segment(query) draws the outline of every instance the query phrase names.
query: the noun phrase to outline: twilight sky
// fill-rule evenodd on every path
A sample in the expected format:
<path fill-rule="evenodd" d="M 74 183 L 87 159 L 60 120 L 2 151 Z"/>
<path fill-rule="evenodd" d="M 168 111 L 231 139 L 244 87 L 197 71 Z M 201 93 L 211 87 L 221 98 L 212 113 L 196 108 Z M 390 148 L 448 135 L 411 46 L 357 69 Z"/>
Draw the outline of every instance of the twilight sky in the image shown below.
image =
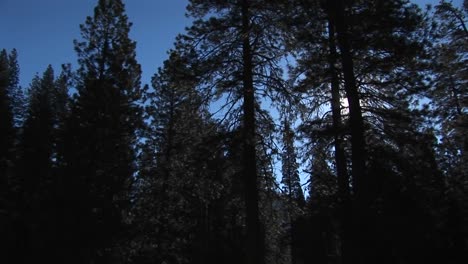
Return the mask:
<path fill-rule="evenodd" d="M 42 74 L 48 64 L 52 64 L 58 75 L 62 63 L 76 63 L 76 57 L 73 47 L 73 39 L 80 39 L 79 24 L 83 24 L 87 15 L 91 16 L 97 0 L 0 0 L 0 49 L 4 48 L 9 51 L 14 48 L 18 49 L 21 74 L 20 82 L 23 87 L 27 87 L 35 73 Z M 188 0 L 124 0 L 128 17 L 133 24 L 130 35 L 132 39 L 137 41 L 137 59 L 143 68 L 142 84 L 150 83 L 151 77 L 166 58 L 166 51 L 171 48 L 177 34 L 184 32 L 184 28 L 189 25 L 190 20 L 185 17 L 185 10 Z M 435 4 L 439 0 L 413 0 L 413 2 L 424 5 L 428 3 Z M 463 0 L 454 0 L 455 5 L 459 5 Z"/>

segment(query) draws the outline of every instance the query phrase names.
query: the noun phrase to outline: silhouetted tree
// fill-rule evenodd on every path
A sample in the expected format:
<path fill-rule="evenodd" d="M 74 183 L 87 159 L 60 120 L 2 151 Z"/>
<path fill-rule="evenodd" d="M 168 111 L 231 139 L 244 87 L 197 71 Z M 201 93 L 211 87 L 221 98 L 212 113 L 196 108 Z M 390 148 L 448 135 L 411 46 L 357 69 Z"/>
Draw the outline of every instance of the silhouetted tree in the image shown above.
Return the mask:
<path fill-rule="evenodd" d="M 57 110 L 54 106 L 56 89 L 54 72 L 50 64 L 42 77 L 36 76 L 33 80 L 28 92 L 28 107 L 26 113 L 20 141 L 18 147 L 18 158 L 16 172 L 19 184 L 19 206 L 22 217 L 27 226 L 28 242 L 27 254 L 29 259 L 54 260 L 54 249 L 57 244 L 57 223 L 55 202 L 57 187 L 57 180 L 54 171 L 54 159 L 56 151 L 55 132 L 57 121 L 54 117 Z"/>
<path fill-rule="evenodd" d="M 129 38 L 130 26 L 122 0 L 98 0 L 93 14 L 80 26 L 82 39 L 74 41 L 80 67 L 73 73 L 70 65 L 64 65 L 57 79 L 51 66 L 40 76 L 33 77 L 26 102 L 20 85 L 17 50 L 0 51 L 0 246 L 7 263 L 27 263 L 35 261 L 55 263 L 222 263 L 271 264 L 310 263 L 454 263 L 468 256 L 466 222 L 468 218 L 467 171 L 467 62 L 467 0 L 460 7 L 444 0 L 424 13 L 408 0 L 346 0 L 274 1 L 252 0 L 215 1 L 190 0 L 186 12 L 194 20 L 184 35 L 178 36 L 163 65 L 152 78 L 151 87 L 140 85 L 141 69 L 136 60 L 136 43 Z M 308 193 L 303 193 L 301 179 L 309 174 Z M 271 109 L 279 103 L 278 112 Z M 299 116 L 302 123 L 293 122 Z"/>
<path fill-rule="evenodd" d="M 205 159 L 201 159 L 197 150 L 213 128 L 209 126 L 206 111 L 200 97 L 195 89 L 196 77 L 189 63 L 188 58 L 172 50 L 169 58 L 153 77 L 152 82 L 153 89 L 147 94 L 149 102 L 146 113 L 148 122 L 147 130 L 144 134 L 144 140 L 140 162 L 140 171 L 138 176 L 137 195 L 136 224 L 141 233 L 139 258 L 156 259 L 161 262 L 188 262 L 192 256 L 188 253 L 194 234 L 194 228 L 199 220 L 196 215 L 201 204 L 208 203 L 210 199 L 204 201 L 207 189 L 211 182 L 207 179 L 208 171 L 199 170 L 199 166 L 205 166 L 209 159 L 208 153 L 215 150 L 207 149 L 207 153 L 202 155 Z"/>
<path fill-rule="evenodd" d="M 468 120 L 467 109 L 468 105 L 467 94 L 467 53 L 468 33 L 467 29 L 468 1 L 463 1 L 462 6 L 457 7 L 451 2 L 441 1 L 436 6 L 432 17 L 431 40 L 433 45 L 431 49 L 432 60 L 430 73 L 432 84 L 428 92 L 431 113 L 436 125 L 435 129 L 439 140 L 437 151 L 438 162 L 445 177 L 447 186 L 446 198 L 448 203 L 446 212 L 447 218 L 447 232 L 450 236 L 448 244 L 451 251 L 446 253 L 453 256 L 453 261 L 458 258 L 465 258 L 468 254 L 468 245 L 463 241 L 468 231 L 462 224 L 468 220 L 468 208 L 466 207 L 468 196 L 466 185 L 468 177 L 467 171 L 468 157 L 467 151 L 468 141 L 466 136 L 468 129 L 467 125 Z"/>
<path fill-rule="evenodd" d="M 12 106 L 14 125 L 17 130 L 22 126 L 24 121 L 26 109 L 26 99 L 22 88 L 19 84 L 19 78 L 20 70 L 18 62 L 18 54 L 16 49 L 13 49 L 9 55 L 9 62 L 10 76 L 9 91 L 11 98 L 11 108 Z"/>
<path fill-rule="evenodd" d="M 282 178 L 281 182 L 283 185 L 283 189 L 286 195 L 290 199 L 299 205 L 303 205 L 304 201 L 304 196 L 301 185 L 298 168 L 296 151 L 295 149 L 294 142 L 295 138 L 293 130 L 291 128 L 288 119 L 283 122 L 283 142 L 282 165 Z"/>
<path fill-rule="evenodd" d="M 12 153 L 15 137 L 15 132 L 13 120 L 12 100 L 10 92 L 11 75 L 9 59 L 7 51 L 3 49 L 0 54 L 0 129 L 1 133 L 0 138 L 0 184 L 2 189 L 1 194 L 2 192 L 2 203 L 6 202 L 6 197 L 3 197 L 7 190 L 8 178 L 7 168 L 11 168 L 12 164 L 13 153 Z"/>
<path fill-rule="evenodd" d="M 75 49 L 78 55 L 80 67 L 78 71 L 77 94 L 71 108 L 71 115 L 67 122 L 67 128 L 64 152 L 64 160 L 67 186 L 70 190 L 68 197 L 71 210 L 67 212 L 74 238 L 70 242 L 79 257 L 75 261 L 82 262 L 98 261 L 102 263 L 112 263 L 123 261 L 120 248 L 126 239 L 126 216 L 129 207 L 130 189 L 136 169 L 135 158 L 135 146 L 137 142 L 137 131 L 142 125 L 141 97 L 143 92 L 140 82 L 141 69 L 136 60 L 135 48 L 136 43 L 129 39 L 130 24 L 128 21 L 122 1 L 99 0 L 92 17 L 87 17 L 85 24 L 81 25 L 82 41 L 75 41 Z"/>
<path fill-rule="evenodd" d="M 277 10 L 273 8 L 266 1 L 253 1 L 245 0 L 226 3 L 215 1 L 190 1 L 188 8 L 189 14 L 196 19 L 189 31 L 185 40 L 198 50 L 200 58 L 203 58 L 204 76 L 202 87 L 214 88 L 207 94 L 224 95 L 231 102 L 227 103 L 233 107 L 242 99 L 242 110 L 241 115 L 243 135 L 243 177 L 245 181 L 246 221 L 247 236 L 245 250 L 246 263 L 264 263 L 264 237 L 259 217 L 259 192 L 255 134 L 256 130 L 256 97 L 261 91 L 265 95 L 273 95 L 281 86 L 281 69 L 278 65 L 278 61 L 284 53 L 281 50 L 277 29 L 274 20 Z"/>
<path fill-rule="evenodd" d="M 416 70 L 417 60 L 422 53 L 422 44 L 417 25 L 423 28 L 421 12 L 414 6 L 404 1 L 312 1 L 302 4 L 305 8 L 294 16 L 292 21 L 300 26 L 293 27 L 299 44 L 291 45 L 294 51 L 298 53 L 299 90 L 307 92 L 312 95 L 312 110 L 325 117 L 311 121 L 306 131 L 312 142 L 321 138 L 334 139 L 335 173 L 338 178 L 339 193 L 337 197 L 341 202 L 341 217 L 342 261 L 353 263 L 359 261 L 366 262 L 378 257 L 377 251 L 372 249 L 376 244 L 368 241 L 376 241 L 372 237 L 375 214 L 378 210 L 375 204 L 377 197 L 377 173 L 370 175 L 367 161 L 372 158 L 365 153 L 372 147 L 369 134 L 376 132 L 381 134 L 383 142 L 392 136 L 391 124 L 398 118 L 419 118 L 408 110 L 415 93 L 422 88 L 422 77 Z M 350 181 L 346 175 L 347 164 L 350 164 Z M 301 29 L 301 25 L 307 25 L 306 29 Z M 353 201 L 349 204 L 349 193 Z M 310 23 L 310 16 L 316 18 Z M 331 112 L 322 108 L 331 108 Z"/>
<path fill-rule="evenodd" d="M 15 229 L 14 223 L 18 221 L 18 217 L 15 217 L 16 211 L 16 202 L 13 195 L 13 191 L 14 185 L 11 181 L 13 176 L 13 166 L 15 159 L 15 154 L 14 149 L 17 132 L 14 126 L 14 113 L 12 104 L 13 100 L 11 92 L 11 85 L 14 80 L 14 72 L 12 72 L 10 58 L 7 51 L 4 48 L 0 53 L 0 206 L 1 214 L 0 219 L 1 223 L 0 232 L 0 245 L 5 251 L 5 259 L 8 261 L 13 260 L 22 248 L 20 244 L 22 240 L 17 238 L 13 230 Z"/>

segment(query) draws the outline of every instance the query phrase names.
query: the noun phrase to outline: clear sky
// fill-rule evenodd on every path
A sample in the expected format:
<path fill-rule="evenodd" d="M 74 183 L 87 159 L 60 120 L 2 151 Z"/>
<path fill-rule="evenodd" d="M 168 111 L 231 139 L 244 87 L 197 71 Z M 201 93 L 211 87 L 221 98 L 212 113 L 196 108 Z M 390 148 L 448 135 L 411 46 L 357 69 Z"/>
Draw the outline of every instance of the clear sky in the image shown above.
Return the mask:
<path fill-rule="evenodd" d="M 40 75 L 46 68 L 48 64 L 52 64 L 55 70 L 59 72 L 61 63 L 76 63 L 76 57 L 73 47 L 73 40 L 80 37 L 79 27 L 85 20 L 86 16 L 93 14 L 93 10 L 97 0 L 0 0 L 0 49 L 5 48 L 9 51 L 14 48 L 18 49 L 21 74 L 20 82 L 23 87 L 28 86 L 33 76 L 37 71 Z M 190 21 L 185 15 L 185 10 L 188 0 L 124 0 L 128 17 L 133 24 L 130 37 L 137 42 L 137 58 L 142 67 L 143 73 L 142 84 L 150 83 L 151 77 L 166 58 L 166 51 L 171 48 L 178 33 L 183 33 L 185 27 L 189 25 Z M 412 0 L 418 4 L 437 3 L 437 0 Z M 459 5 L 463 0 L 456 0 L 453 2 Z"/>
<path fill-rule="evenodd" d="M 52 64 L 58 75 L 62 63 L 76 63 L 76 55 L 74 51 L 73 40 L 80 38 L 79 24 L 84 23 L 86 16 L 92 16 L 97 0 L 0 0 L 0 49 L 4 48 L 9 51 L 14 48 L 18 49 L 21 75 L 20 82 L 23 87 L 27 87 L 36 72 L 40 74 L 45 70 L 48 64 Z M 149 83 L 152 76 L 166 58 L 166 51 L 171 48 L 177 34 L 184 32 L 184 28 L 189 25 L 190 21 L 185 15 L 185 10 L 188 0 L 124 0 L 129 21 L 133 23 L 130 36 L 133 40 L 137 41 L 137 58 L 142 67 L 143 73 L 142 84 Z"/>

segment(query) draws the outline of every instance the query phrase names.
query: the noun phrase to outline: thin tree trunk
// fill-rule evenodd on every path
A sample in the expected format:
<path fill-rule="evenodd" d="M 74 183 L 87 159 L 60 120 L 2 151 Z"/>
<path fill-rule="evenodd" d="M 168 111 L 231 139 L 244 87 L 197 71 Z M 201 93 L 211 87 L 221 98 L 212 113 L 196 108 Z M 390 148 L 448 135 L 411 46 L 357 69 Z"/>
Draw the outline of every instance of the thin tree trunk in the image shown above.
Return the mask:
<path fill-rule="evenodd" d="M 246 252 L 246 264 L 259 264 L 264 263 L 264 243 L 263 234 L 259 217 L 259 199 L 257 179 L 257 171 L 255 141 L 255 105 L 253 79 L 253 67 L 250 40 L 250 32 L 249 5 L 248 0 L 242 0 L 242 15 L 243 55 L 243 85 L 244 89 L 243 94 L 244 100 L 243 104 L 244 118 L 244 158 L 244 174 L 246 213 L 247 237 Z"/>
<path fill-rule="evenodd" d="M 369 190 L 371 187 L 365 172 L 365 160 L 366 155 L 365 150 L 364 125 L 358 89 L 355 78 L 353 61 L 349 39 L 345 13 L 345 6 L 343 0 L 335 0 L 335 23 L 338 43 L 341 54 L 341 61 L 343 69 L 344 85 L 349 106 L 352 154 L 351 160 L 352 164 L 351 168 L 352 184 L 355 197 L 353 224 L 353 232 L 352 237 L 354 246 L 351 258 L 352 263 L 368 263 L 368 254 L 372 254 L 369 247 L 371 242 L 370 239 L 370 225 Z"/>
<path fill-rule="evenodd" d="M 353 61 L 350 48 L 349 38 L 344 15 L 345 16 L 343 0 L 337 0 L 336 11 L 336 27 L 338 43 L 341 53 L 341 61 L 343 68 L 343 72 L 345 84 L 344 85 L 349 106 L 352 150 L 352 171 L 354 192 L 358 196 L 362 196 L 365 192 L 365 151 L 364 146 L 365 142 L 364 137 L 364 129 L 361 105 L 360 104 L 359 94 L 355 78 Z"/>
<path fill-rule="evenodd" d="M 329 53 L 329 61 L 331 84 L 331 92 L 332 98 L 331 103 L 334 134 L 334 143 L 335 151 L 334 155 L 336 164 L 338 184 L 338 188 L 340 208 L 340 220 L 341 228 L 340 232 L 341 240 L 341 263 L 351 263 L 348 259 L 349 252 L 352 243 L 349 242 L 350 218 L 350 200 L 349 177 L 347 170 L 346 158 L 343 146 L 342 130 L 342 120 L 340 98 L 341 100 L 339 83 L 337 71 L 335 65 L 337 58 L 337 53 L 335 41 L 335 26 L 334 17 L 330 11 L 330 7 L 327 7 L 328 15 Z"/>

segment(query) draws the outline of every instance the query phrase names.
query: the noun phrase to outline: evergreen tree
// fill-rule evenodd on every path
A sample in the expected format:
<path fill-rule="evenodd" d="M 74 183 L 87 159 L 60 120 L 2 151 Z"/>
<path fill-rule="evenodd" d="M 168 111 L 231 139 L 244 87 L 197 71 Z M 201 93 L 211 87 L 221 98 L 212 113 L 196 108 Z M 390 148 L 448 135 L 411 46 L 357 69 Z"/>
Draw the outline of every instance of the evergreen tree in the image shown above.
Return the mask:
<path fill-rule="evenodd" d="M 278 38 L 278 32 L 275 26 L 276 9 L 272 8 L 271 4 L 263 1 L 253 1 L 245 0 L 225 3 L 217 1 L 190 1 L 188 8 L 189 14 L 197 19 L 193 24 L 184 40 L 197 50 L 204 63 L 201 63 L 203 80 L 201 88 L 208 88 L 207 94 L 225 95 L 228 99 L 233 101 L 232 108 L 242 99 L 241 117 L 243 134 L 243 155 L 244 169 L 243 176 L 245 184 L 246 222 L 247 235 L 245 251 L 246 263 L 263 263 L 265 245 L 259 215 L 259 192 L 255 134 L 256 130 L 256 113 L 258 109 L 256 105 L 256 98 L 257 94 L 272 95 L 282 87 L 281 76 L 281 69 L 277 64 L 283 53 Z"/>
<path fill-rule="evenodd" d="M 8 263 L 46 262 L 57 263 L 245 263 L 249 264 L 332 263 L 457 263 L 468 256 L 466 223 L 468 218 L 467 169 L 467 20 L 468 0 L 459 6 L 444 0 L 424 14 L 408 0 L 346 0 L 274 1 L 252 0 L 215 1 L 190 0 L 187 11 L 194 21 L 185 34 L 176 39 L 175 48 L 153 78 L 151 88 L 140 84 L 141 69 L 136 60 L 136 43 L 129 38 L 130 26 L 122 0 L 99 0 L 92 16 L 80 26 L 82 38 L 74 42 L 80 68 L 73 74 L 70 65 L 64 65 L 57 79 L 51 66 L 31 81 L 26 102 L 19 84 L 18 54 L 16 50 L 0 52 L 0 242 Z M 299 167 L 310 175 L 308 196 L 302 192 Z M 277 110 L 281 120 L 274 120 L 275 112 L 261 108 L 279 101 L 289 107 Z M 296 130 L 289 122 L 293 114 L 301 115 L 302 122 Z M 281 184 L 275 180 L 275 162 L 281 162 Z M 76 93 L 70 99 L 68 89 L 76 87 Z"/>
<path fill-rule="evenodd" d="M 62 70 L 60 74 L 55 81 L 55 88 L 52 95 L 53 100 L 53 104 L 52 106 L 53 110 L 54 122 L 54 151 L 53 155 L 54 167 L 56 168 L 58 177 L 62 177 L 63 170 L 65 166 L 64 161 L 64 142 L 65 138 L 64 135 L 66 131 L 66 123 L 71 111 L 70 107 L 71 99 L 69 94 L 69 90 L 73 83 L 73 75 L 70 64 L 62 64 Z"/>
<path fill-rule="evenodd" d="M 468 120 L 467 109 L 468 105 L 467 94 L 467 82 L 468 78 L 467 57 L 468 30 L 467 32 L 468 1 L 464 1 L 461 7 L 454 6 L 452 2 L 442 1 L 435 7 L 435 11 L 432 17 L 431 40 L 433 45 L 431 49 L 431 70 L 432 84 L 427 94 L 431 101 L 430 108 L 435 125 L 435 130 L 440 141 L 437 148 L 438 163 L 445 177 L 447 186 L 446 198 L 448 202 L 446 214 L 447 218 L 447 232 L 449 236 L 449 253 L 456 258 L 462 258 L 467 256 L 468 248 L 462 237 L 467 235 L 468 230 L 462 224 L 468 220 L 468 207 L 466 207 L 468 196 L 466 185 L 468 178 L 467 170 L 468 158 L 467 150 L 468 142 L 466 135 L 468 130 L 466 124 Z"/>
<path fill-rule="evenodd" d="M 0 185 L 5 189 L 0 192 L 3 194 L 7 191 L 6 188 L 8 182 L 7 169 L 12 167 L 12 150 L 14 143 L 15 133 L 13 121 L 13 112 L 11 106 L 11 101 L 12 101 L 9 88 L 11 83 L 10 65 L 7 51 L 3 49 L 0 54 L 0 125 L 0 176 Z M 6 199 L 6 197 L 1 197 L 0 199 Z"/>
<path fill-rule="evenodd" d="M 35 259 L 48 259 L 55 260 L 53 250 L 56 244 L 56 223 L 54 202 L 56 189 L 56 181 L 53 169 L 53 157 L 55 152 L 53 131 L 55 124 L 53 104 L 54 100 L 55 84 L 54 72 L 50 64 L 41 78 L 37 76 L 32 81 L 28 94 L 29 100 L 20 142 L 18 148 L 18 157 L 16 173 L 19 180 L 19 209 L 28 232 L 27 243 L 29 248 L 25 249 L 28 253 L 28 258 Z"/>
<path fill-rule="evenodd" d="M 23 90 L 21 86 L 19 86 L 19 75 L 20 71 L 17 59 L 18 57 L 17 49 L 13 49 L 9 55 L 10 82 L 9 83 L 9 91 L 11 98 L 11 105 L 13 113 L 14 125 L 16 129 L 20 128 L 23 124 L 26 112 L 26 99 L 24 95 Z"/>
<path fill-rule="evenodd" d="M 11 190 L 12 185 L 11 181 L 14 158 L 14 145 L 16 133 L 14 128 L 13 111 L 11 102 L 12 100 L 9 87 L 11 82 L 10 65 L 7 51 L 4 48 L 0 53 L 0 205 L 1 219 L 2 223 L 0 229 L 0 245 L 6 252 L 5 256 L 7 260 L 14 257 L 18 249 L 15 237 L 15 233 L 10 230 L 13 229 L 15 205 Z"/>
<path fill-rule="evenodd" d="M 377 250 L 371 250 L 376 244 L 372 244 L 373 220 L 377 211 L 377 172 L 371 174 L 367 165 L 371 157 L 365 153 L 372 148 L 369 134 L 376 132 L 382 136 L 381 141 L 392 145 L 392 124 L 397 125 L 406 118 L 418 118 L 407 110 L 415 93 L 422 88 L 421 76 L 416 70 L 416 62 L 421 54 L 422 41 L 416 37 L 419 31 L 417 25 L 423 26 L 420 11 L 406 1 L 356 1 L 352 2 L 338 1 L 313 1 L 305 3 L 304 12 L 294 18 L 300 23 L 306 23 L 305 31 L 298 26 L 298 41 L 305 45 L 297 44 L 303 50 L 298 64 L 307 74 L 298 87 L 303 92 L 307 86 L 313 89 L 310 93 L 316 96 L 312 100 L 319 111 L 323 105 L 330 106 L 332 111 L 323 110 L 324 119 L 316 120 L 310 123 L 309 134 L 315 137 L 334 137 L 335 165 L 339 188 L 339 198 L 342 202 L 341 217 L 342 261 L 347 262 L 373 262 L 372 258 L 378 258 Z M 350 154 L 351 181 L 347 180 L 346 171 L 348 162 L 344 156 Z M 345 111 L 340 111 L 340 102 L 346 102 Z M 352 194 L 353 204 L 348 203 L 349 193 Z M 315 15 L 315 20 L 310 24 L 311 13 Z M 343 116 L 346 122 L 339 121 Z M 349 149 L 346 142 L 351 144 Z"/>
<path fill-rule="evenodd" d="M 156 259 L 160 262 L 187 262 L 191 256 L 184 252 L 188 250 L 191 239 L 190 235 L 194 225 L 193 211 L 199 194 L 203 175 L 195 171 L 194 160 L 199 158 L 192 154 L 204 136 L 205 125 L 203 106 L 194 88 L 192 70 L 187 65 L 186 58 L 173 51 L 164 65 L 152 79 L 153 90 L 148 94 L 149 103 L 146 113 L 149 126 L 144 136 L 145 140 L 142 151 L 138 184 L 140 196 L 137 201 L 139 211 L 135 211 L 138 217 L 137 224 L 142 227 L 141 231 L 144 239 L 140 241 L 143 245 L 140 257 L 145 257 L 149 259 Z M 152 251 L 148 249 L 149 245 L 153 245 L 157 248 Z"/>
<path fill-rule="evenodd" d="M 339 208 L 344 205 L 339 199 L 342 194 L 339 193 L 339 187 L 336 169 L 331 166 L 334 157 L 330 148 L 326 146 L 329 142 L 329 138 L 319 138 L 311 142 L 312 146 L 312 155 L 309 166 L 310 182 L 309 184 L 308 211 L 306 216 L 310 221 L 308 229 L 312 234 L 306 239 L 306 244 L 311 243 L 314 249 L 305 252 L 305 259 L 316 259 L 321 262 L 332 262 L 339 259 L 341 250 L 336 238 L 339 233 L 343 244 L 345 241 L 341 232 L 349 230 L 337 229 L 337 222 L 341 225 L 345 225 L 348 223 L 343 223 L 341 216 L 343 208 Z"/>
<path fill-rule="evenodd" d="M 291 259 L 290 235 L 291 227 L 291 221 L 299 215 L 301 211 L 300 205 L 304 203 L 299 179 L 297 175 L 295 187 L 300 189 L 295 189 L 298 199 L 281 192 L 281 187 L 277 180 L 278 175 L 274 173 L 275 164 L 275 160 L 282 158 L 281 154 L 285 154 L 276 145 L 278 131 L 274 120 L 267 109 L 263 110 L 259 106 L 256 115 L 257 124 L 256 133 L 256 152 L 258 163 L 258 174 L 260 219 L 264 227 L 265 241 L 265 263 L 290 263 Z M 294 172 L 293 167 L 297 165 L 292 158 L 287 161 L 291 162 L 289 169 Z M 293 147 L 288 154 L 295 154 Z"/>
<path fill-rule="evenodd" d="M 466 55 L 468 51 L 466 47 L 468 39 L 467 22 L 468 10 L 466 0 L 463 7 L 459 8 L 455 7 L 450 3 L 441 0 L 441 4 L 437 5 L 433 20 L 433 37 L 434 41 L 433 54 L 433 84 L 429 92 L 429 96 L 432 101 L 432 108 L 437 124 L 440 126 L 439 133 L 441 137 L 442 168 L 456 181 L 462 181 L 455 185 L 463 186 L 463 181 L 466 180 L 466 166 L 462 165 L 467 163 L 467 153 L 468 142 L 466 138 L 467 104 L 466 93 L 467 75 L 468 69 L 466 65 L 467 60 Z"/>
<path fill-rule="evenodd" d="M 7 167 L 11 168 L 15 159 L 14 148 L 17 142 L 17 137 L 21 123 L 24 108 L 24 100 L 21 87 L 19 87 L 19 66 L 17 62 L 17 52 L 15 48 L 9 53 L 4 49 L 0 52 L 1 74 L 1 86 L 2 108 L 1 112 L 2 118 L 2 137 L 0 145 L 0 169 L 2 177 L 3 186 L 7 186 L 8 176 Z"/>
<path fill-rule="evenodd" d="M 49 65 L 42 77 L 36 76 L 33 80 L 30 88 L 28 92 L 29 96 L 28 110 L 24 125 L 20 148 L 20 159 L 18 169 L 22 171 L 20 173 L 22 180 L 24 194 L 26 195 L 25 200 L 33 202 L 37 201 L 37 198 L 43 196 L 40 194 L 36 194 L 37 191 L 46 189 L 48 188 L 42 188 L 38 185 L 44 184 L 47 185 L 50 181 L 52 165 L 52 136 L 53 122 L 52 95 L 54 88 L 54 82 L 55 80 L 53 68 Z"/>
<path fill-rule="evenodd" d="M 283 143 L 282 166 L 282 178 L 283 190 L 287 197 L 299 205 L 302 205 L 304 202 L 304 197 L 300 181 L 296 153 L 294 143 L 295 138 L 294 133 L 289 124 L 288 120 L 283 121 Z"/>
<path fill-rule="evenodd" d="M 65 134 L 64 161 L 67 176 L 66 183 L 70 189 L 68 196 L 73 209 L 65 214 L 76 227 L 72 234 L 77 236 L 71 244 L 81 258 L 75 261 L 82 262 L 98 261 L 104 263 L 114 263 L 122 260 L 119 248 L 125 240 L 126 211 L 128 213 L 130 188 L 136 170 L 135 157 L 136 134 L 142 123 L 140 102 L 143 90 L 140 84 L 141 69 L 136 60 L 135 49 L 136 43 L 128 38 L 131 25 L 128 21 L 122 1 L 100 0 L 95 8 L 93 17 L 87 17 L 85 24 L 81 25 L 82 41 L 75 41 L 75 49 L 79 58 L 79 64 L 77 89 L 78 93 L 73 103 Z"/>
<path fill-rule="evenodd" d="M 196 75 L 197 68 L 192 65 L 193 55 L 183 54 L 176 50 L 170 52 L 170 57 L 153 77 L 152 83 L 153 89 L 148 95 L 150 103 L 147 108 L 148 131 L 144 135 L 145 141 L 143 145 L 140 161 L 140 170 L 136 187 L 135 224 L 140 235 L 137 240 L 138 248 L 134 259 L 141 262 L 156 260 L 160 262 L 201 263 L 235 263 L 235 253 L 228 245 L 234 240 L 224 234 L 233 232 L 228 222 L 236 214 L 230 212 L 230 204 L 231 183 L 224 153 L 226 149 L 214 123 L 210 120 L 201 96 L 195 89 L 198 79 Z"/>

